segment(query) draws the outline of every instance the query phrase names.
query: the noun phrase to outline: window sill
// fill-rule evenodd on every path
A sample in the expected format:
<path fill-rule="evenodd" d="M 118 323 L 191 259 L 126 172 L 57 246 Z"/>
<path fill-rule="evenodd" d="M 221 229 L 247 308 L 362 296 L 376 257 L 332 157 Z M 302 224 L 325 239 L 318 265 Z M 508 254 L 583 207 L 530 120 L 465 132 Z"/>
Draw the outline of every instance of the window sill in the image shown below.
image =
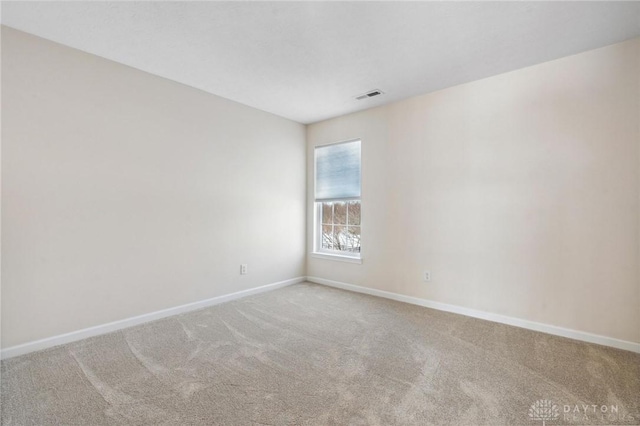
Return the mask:
<path fill-rule="evenodd" d="M 358 257 L 347 256 L 334 254 L 314 252 L 309 255 L 315 258 L 345 262 L 349 263 L 362 264 L 362 258 Z"/>

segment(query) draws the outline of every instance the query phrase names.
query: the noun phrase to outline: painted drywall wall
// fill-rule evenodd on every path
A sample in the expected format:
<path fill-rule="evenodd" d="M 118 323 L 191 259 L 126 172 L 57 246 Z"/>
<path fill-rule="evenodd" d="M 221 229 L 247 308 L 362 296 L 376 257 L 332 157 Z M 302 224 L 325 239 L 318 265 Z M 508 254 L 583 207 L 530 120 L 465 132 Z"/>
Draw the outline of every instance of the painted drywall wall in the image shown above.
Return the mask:
<path fill-rule="evenodd" d="M 305 261 L 305 127 L 300 124 L 5 27 L 2 31 L 2 279 L 2 348 L 304 275 Z M 248 263 L 248 275 L 240 276 L 240 263 Z"/>
<path fill-rule="evenodd" d="M 362 265 L 308 257 L 307 275 L 373 288 L 634 342 L 640 342 L 639 114 L 640 102 L 640 43 L 637 39 L 365 111 L 310 125 L 307 129 L 308 203 L 308 252 L 312 251 L 313 146 L 356 138 L 362 139 Z M 423 270 L 431 270 L 432 282 L 422 282 Z"/>
<path fill-rule="evenodd" d="M 2 252 L 2 246 L 1 242 L 2 238 L 2 219 L 1 221 L 2 213 L 2 136 L 1 132 L 2 126 L 2 108 L 1 104 L 2 94 L 2 86 L 1 82 L 2 74 L 2 57 L 0 53 L 0 347 L 1 349 L 2 331 L 2 270 L 1 266 Z M 0 31 L 0 50 L 1 52 L 2 35 L 2 31 Z M 1 380 L 1 373 L 0 375 L 0 382 Z M 1 14 L 1 8 L 0 11 Z"/>

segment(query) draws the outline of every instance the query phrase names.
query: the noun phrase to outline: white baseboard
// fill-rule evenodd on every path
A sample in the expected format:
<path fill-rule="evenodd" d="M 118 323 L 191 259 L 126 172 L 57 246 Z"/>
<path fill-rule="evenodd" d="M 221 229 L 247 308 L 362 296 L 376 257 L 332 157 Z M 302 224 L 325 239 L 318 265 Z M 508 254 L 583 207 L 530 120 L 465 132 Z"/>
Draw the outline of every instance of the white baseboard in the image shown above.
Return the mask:
<path fill-rule="evenodd" d="M 541 332 L 630 351 L 640 353 L 640 343 L 632 342 L 551 325 L 491 313 L 433 301 L 386 291 L 309 276 L 310 277 L 299 277 L 204 300 L 149 313 L 68 333 L 39 340 L 7 348 L 0 351 L 0 359 L 6 359 L 64 344 L 108 333 L 163 318 L 216 305 L 248 296 L 261 293 L 301 282 L 307 281 L 355 292 L 367 294 L 434 309 L 463 315 Z"/>
<path fill-rule="evenodd" d="M 317 277 L 308 276 L 307 281 L 332 287 L 380 297 L 439 310 L 509 325 L 559 336 L 635 352 L 640 354 L 640 343 L 632 342 L 594 334 L 527 320 L 452 305 L 381 290 L 375 289 L 329 280 Z"/>
<path fill-rule="evenodd" d="M 19 345 L 0 350 L 0 359 L 6 359 L 91 337 L 108 333 L 133 326 L 171 316 L 211 306 L 287 286 L 305 281 L 306 277 L 295 278 L 237 292 L 187 304 L 145 314 L 96 326 Z"/>

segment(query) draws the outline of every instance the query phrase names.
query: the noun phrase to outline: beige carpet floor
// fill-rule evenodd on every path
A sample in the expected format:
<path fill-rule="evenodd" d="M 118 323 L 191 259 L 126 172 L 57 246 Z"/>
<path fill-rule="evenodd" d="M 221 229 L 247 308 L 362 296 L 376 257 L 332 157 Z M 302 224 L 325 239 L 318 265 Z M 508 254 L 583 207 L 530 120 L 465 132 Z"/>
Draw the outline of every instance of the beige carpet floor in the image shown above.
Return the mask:
<path fill-rule="evenodd" d="M 628 352 L 312 284 L 305 283 L 8 360 L 2 363 L 2 425 L 106 425 L 117 424 L 140 425 L 276 425 L 295 424 L 328 425 L 462 424 L 469 425 L 542 425 L 577 424 L 640 424 L 640 355 Z M 538 400 L 550 400 L 559 410 L 537 411 L 537 419 L 529 409 Z M 572 413 L 564 413 L 566 404 Z"/>

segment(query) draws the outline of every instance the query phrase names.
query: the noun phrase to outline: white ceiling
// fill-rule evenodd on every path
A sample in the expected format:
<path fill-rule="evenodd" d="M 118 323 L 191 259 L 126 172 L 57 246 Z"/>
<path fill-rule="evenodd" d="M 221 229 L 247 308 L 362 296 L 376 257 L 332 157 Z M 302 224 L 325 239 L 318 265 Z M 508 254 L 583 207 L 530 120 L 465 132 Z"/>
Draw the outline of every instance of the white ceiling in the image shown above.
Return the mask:
<path fill-rule="evenodd" d="M 516 2 L 510 3 L 402 2 L 2 2 L 2 23 L 6 25 L 255 107 L 303 123 L 310 123 L 554 59 L 614 43 L 640 35 L 640 2 Z M 371 89 L 381 89 L 386 95 L 359 101 L 353 98 Z"/>

